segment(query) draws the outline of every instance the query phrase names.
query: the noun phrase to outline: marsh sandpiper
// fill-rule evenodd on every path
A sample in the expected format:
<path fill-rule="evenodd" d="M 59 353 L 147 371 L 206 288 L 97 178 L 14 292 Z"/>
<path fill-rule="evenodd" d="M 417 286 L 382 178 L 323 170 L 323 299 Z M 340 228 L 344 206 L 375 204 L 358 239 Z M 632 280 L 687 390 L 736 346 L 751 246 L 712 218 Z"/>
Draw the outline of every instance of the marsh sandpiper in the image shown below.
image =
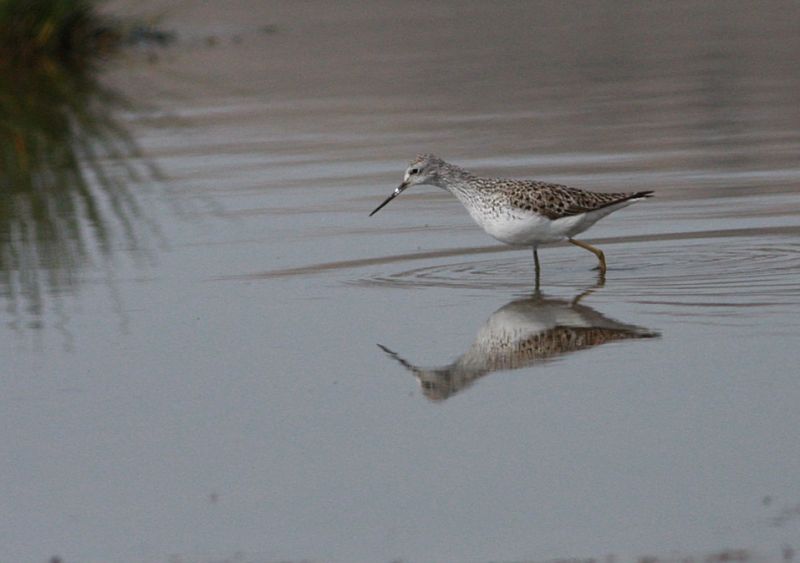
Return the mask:
<path fill-rule="evenodd" d="M 593 192 L 541 181 L 480 177 L 429 153 L 414 158 L 406 169 L 403 182 L 370 214 L 371 217 L 410 186 L 426 184 L 447 190 L 459 199 L 474 220 L 489 235 L 500 241 L 513 246 L 533 247 L 536 286 L 539 286 L 540 266 L 537 249 L 540 245 L 566 239 L 571 243 L 595 254 L 601 276 L 606 272 L 605 256 L 601 250 L 574 238 L 578 234 L 584 232 L 600 219 L 616 210 L 651 196 L 653 191 L 605 193 Z"/>

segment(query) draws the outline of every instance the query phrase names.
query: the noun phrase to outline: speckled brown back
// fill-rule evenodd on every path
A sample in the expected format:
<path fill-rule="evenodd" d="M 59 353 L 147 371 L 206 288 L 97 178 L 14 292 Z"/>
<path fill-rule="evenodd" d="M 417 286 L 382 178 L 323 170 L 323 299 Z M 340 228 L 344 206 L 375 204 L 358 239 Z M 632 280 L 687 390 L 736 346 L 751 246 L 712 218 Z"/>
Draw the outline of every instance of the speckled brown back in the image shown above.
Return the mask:
<path fill-rule="evenodd" d="M 528 180 L 492 179 L 476 178 L 473 182 L 480 185 L 481 189 L 493 189 L 504 195 L 509 206 L 528 211 L 532 211 L 552 220 L 591 211 L 639 197 L 646 197 L 650 192 L 607 193 L 590 192 L 557 184 Z"/>

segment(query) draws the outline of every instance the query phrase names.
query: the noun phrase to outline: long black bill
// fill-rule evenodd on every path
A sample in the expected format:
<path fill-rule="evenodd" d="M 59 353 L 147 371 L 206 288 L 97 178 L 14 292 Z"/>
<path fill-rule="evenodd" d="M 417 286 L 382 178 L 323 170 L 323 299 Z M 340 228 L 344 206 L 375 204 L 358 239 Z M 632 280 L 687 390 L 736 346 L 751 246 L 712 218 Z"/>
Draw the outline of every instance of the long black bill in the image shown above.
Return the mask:
<path fill-rule="evenodd" d="M 407 188 L 409 184 L 404 182 L 395 189 L 389 197 L 385 200 L 375 209 L 370 213 L 370 217 L 376 213 L 401 193 Z"/>

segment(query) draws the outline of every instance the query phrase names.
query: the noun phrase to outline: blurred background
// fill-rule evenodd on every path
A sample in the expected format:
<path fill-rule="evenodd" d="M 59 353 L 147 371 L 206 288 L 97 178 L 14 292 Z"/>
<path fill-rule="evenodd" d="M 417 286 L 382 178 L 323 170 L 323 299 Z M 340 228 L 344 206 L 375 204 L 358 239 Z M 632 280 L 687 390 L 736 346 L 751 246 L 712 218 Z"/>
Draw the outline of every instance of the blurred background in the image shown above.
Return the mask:
<path fill-rule="evenodd" d="M 1 0 L 0 5 L 0 438 L 0 561 L 254 561 L 540 561 L 556 559 L 791 561 L 800 536 L 798 331 L 800 314 L 800 6 L 795 2 L 266 2 Z M 448 194 L 432 189 L 410 190 L 375 218 L 366 216 L 399 183 L 408 160 L 428 151 L 483 175 L 534 178 L 600 191 L 655 190 L 656 197 L 601 221 L 585 238 L 605 250 L 610 272 L 598 280 L 591 254 L 561 244 L 541 250 L 543 293 L 533 293 L 531 252 L 506 248 L 486 236 Z"/>

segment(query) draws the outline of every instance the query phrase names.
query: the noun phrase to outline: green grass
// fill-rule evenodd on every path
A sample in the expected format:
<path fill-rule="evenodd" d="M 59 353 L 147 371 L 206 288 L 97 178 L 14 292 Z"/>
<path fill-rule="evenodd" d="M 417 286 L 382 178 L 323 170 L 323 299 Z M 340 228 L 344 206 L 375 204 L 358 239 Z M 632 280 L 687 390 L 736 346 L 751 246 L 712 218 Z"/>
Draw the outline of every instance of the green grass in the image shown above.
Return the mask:
<path fill-rule="evenodd" d="M 101 81 L 99 61 L 108 59 L 105 55 L 119 43 L 118 24 L 97 14 L 96 3 L 88 0 L 0 0 L 0 295 L 10 303 L 23 302 L 30 311 L 40 310 L 45 295 L 74 286 L 75 273 L 98 257 L 108 258 L 115 244 L 136 246 L 141 227 L 141 212 L 133 187 L 152 180 L 158 173 L 141 156 L 136 143 L 117 117 L 118 111 L 129 107 L 123 98 Z"/>
<path fill-rule="evenodd" d="M 97 9 L 97 2 L 90 0 L 0 0 L 0 59 L 22 61 L 32 63 L 50 58 L 62 60 L 94 57 L 98 52 L 115 44 L 118 40 L 118 24 L 109 18 L 100 14 Z"/>

